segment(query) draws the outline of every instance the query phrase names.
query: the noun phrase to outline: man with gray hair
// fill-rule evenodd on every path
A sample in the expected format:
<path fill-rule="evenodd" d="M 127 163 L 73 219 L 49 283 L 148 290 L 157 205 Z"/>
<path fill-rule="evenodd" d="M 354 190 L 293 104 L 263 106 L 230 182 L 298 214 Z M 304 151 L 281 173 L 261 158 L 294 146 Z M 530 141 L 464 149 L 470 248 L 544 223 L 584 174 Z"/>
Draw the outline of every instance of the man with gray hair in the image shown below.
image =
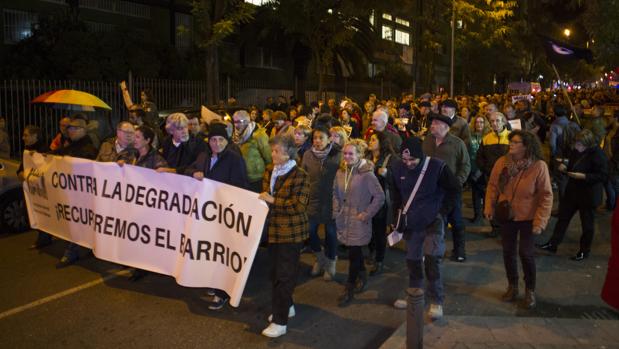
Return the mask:
<path fill-rule="evenodd" d="M 207 149 L 206 143 L 201 139 L 189 134 L 188 127 L 188 120 L 185 114 L 181 113 L 174 113 L 167 116 L 165 130 L 170 135 L 162 143 L 161 154 L 167 162 L 170 168 L 157 168 L 158 173 L 159 172 L 184 173 L 186 168 L 194 162 L 199 154 Z"/>
<path fill-rule="evenodd" d="M 249 182 L 249 189 L 257 193 L 262 192 L 262 178 L 267 165 L 272 162 L 271 155 L 271 150 L 269 144 L 269 138 L 263 128 L 251 120 L 249 113 L 245 110 L 239 110 L 234 113 L 232 117 L 234 125 L 233 142 L 238 145 L 246 165 L 247 175 Z"/>
<path fill-rule="evenodd" d="M 366 133 L 365 138 L 368 142 L 370 138 L 375 132 L 382 132 L 390 143 L 394 150 L 399 150 L 402 140 L 397 131 L 393 132 L 389 129 L 388 120 L 388 114 L 384 109 L 379 107 L 372 115 L 371 123 L 371 127 Z"/>
<path fill-rule="evenodd" d="M 135 130 L 132 124 L 128 121 L 122 121 L 116 125 L 116 137 L 113 137 L 107 140 L 101 145 L 96 161 L 105 162 L 115 162 L 138 151 L 133 148 L 134 135 Z"/>

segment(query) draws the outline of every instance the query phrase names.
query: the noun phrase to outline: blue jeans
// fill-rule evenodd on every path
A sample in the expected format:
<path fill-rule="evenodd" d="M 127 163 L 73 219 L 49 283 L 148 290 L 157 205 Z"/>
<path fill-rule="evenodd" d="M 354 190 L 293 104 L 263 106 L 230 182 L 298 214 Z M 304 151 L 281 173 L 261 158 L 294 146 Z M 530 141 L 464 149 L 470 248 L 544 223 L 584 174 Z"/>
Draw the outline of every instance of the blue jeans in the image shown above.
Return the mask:
<path fill-rule="evenodd" d="M 328 223 L 324 224 L 325 228 L 325 256 L 331 260 L 335 260 L 336 256 L 337 237 L 336 232 L 336 225 L 334 220 L 332 220 Z M 318 235 L 318 228 L 320 224 L 315 221 L 310 219 L 309 222 L 309 233 L 310 243 L 311 249 L 315 252 L 321 252 L 321 241 Z"/>
<path fill-rule="evenodd" d="M 442 256 L 445 250 L 444 235 L 444 224 L 441 217 L 437 217 L 435 221 L 423 231 L 412 232 L 406 241 L 407 251 L 406 260 L 409 273 L 409 287 L 414 288 L 422 288 L 424 281 L 424 268 L 425 270 L 426 285 L 425 291 L 429 301 L 434 304 L 443 304 L 444 300 L 444 292 L 441 271 L 441 266 Z"/>
<path fill-rule="evenodd" d="M 453 244 L 453 249 L 452 251 L 455 256 L 464 257 L 466 256 L 465 251 L 465 235 L 461 209 L 462 203 L 462 194 L 460 191 L 455 199 L 455 203 L 454 207 L 451 212 L 447 215 L 445 225 L 451 224 L 452 228 Z"/>

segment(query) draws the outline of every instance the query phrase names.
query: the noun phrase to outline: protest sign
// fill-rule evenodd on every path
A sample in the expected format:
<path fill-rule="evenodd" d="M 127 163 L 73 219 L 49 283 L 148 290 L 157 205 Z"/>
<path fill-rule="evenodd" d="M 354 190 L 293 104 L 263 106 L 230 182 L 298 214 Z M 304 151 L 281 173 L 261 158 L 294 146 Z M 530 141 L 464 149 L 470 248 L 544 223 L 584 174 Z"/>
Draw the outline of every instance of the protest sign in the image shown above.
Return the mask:
<path fill-rule="evenodd" d="M 115 163 L 101 163 L 83 159 L 24 152 L 25 179 L 24 190 L 31 226 L 91 249 L 98 258 L 174 277 L 178 284 L 188 287 L 208 287 L 224 290 L 231 296 L 231 306 L 238 306 L 258 247 L 268 207 L 255 193 L 211 180 L 197 180 L 191 177 L 166 173 L 129 165 L 121 167 Z"/>

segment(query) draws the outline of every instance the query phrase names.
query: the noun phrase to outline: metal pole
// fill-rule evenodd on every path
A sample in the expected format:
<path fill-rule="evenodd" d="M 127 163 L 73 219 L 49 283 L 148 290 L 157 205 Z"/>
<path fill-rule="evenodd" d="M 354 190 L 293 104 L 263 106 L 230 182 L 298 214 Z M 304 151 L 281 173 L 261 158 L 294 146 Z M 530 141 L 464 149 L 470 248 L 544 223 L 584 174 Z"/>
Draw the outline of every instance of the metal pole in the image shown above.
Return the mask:
<path fill-rule="evenodd" d="M 563 87 L 561 83 L 559 83 L 560 86 L 565 98 L 566 98 L 569 104 L 571 110 L 574 115 L 576 122 L 580 125 L 582 124 L 581 123 L 579 118 L 568 94 L 566 89 Z M 561 81 L 561 79 L 557 69 L 555 65 L 553 64 L 551 65 L 557 77 L 558 81 Z"/>
<path fill-rule="evenodd" d="M 454 73 L 455 51 L 455 0 L 452 0 L 452 8 L 451 31 L 451 48 L 450 71 L 450 97 L 453 97 L 454 85 Z"/>
<path fill-rule="evenodd" d="M 407 288 L 407 321 L 406 325 L 407 331 L 406 349 L 419 349 L 423 348 L 423 340 L 424 320 L 423 316 L 424 308 L 424 291 L 420 288 Z"/>

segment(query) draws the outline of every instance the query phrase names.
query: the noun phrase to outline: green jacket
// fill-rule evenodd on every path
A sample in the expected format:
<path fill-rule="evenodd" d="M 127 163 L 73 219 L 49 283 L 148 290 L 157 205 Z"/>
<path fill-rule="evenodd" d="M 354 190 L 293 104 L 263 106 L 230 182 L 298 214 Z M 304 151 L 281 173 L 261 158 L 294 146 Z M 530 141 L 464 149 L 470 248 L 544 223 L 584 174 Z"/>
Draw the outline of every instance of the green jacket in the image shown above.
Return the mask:
<path fill-rule="evenodd" d="M 244 160 L 245 160 L 249 182 L 261 181 L 267 165 L 268 165 L 272 162 L 270 146 L 268 145 L 269 138 L 263 128 L 257 125 L 252 134 L 246 142 L 238 145 Z"/>

